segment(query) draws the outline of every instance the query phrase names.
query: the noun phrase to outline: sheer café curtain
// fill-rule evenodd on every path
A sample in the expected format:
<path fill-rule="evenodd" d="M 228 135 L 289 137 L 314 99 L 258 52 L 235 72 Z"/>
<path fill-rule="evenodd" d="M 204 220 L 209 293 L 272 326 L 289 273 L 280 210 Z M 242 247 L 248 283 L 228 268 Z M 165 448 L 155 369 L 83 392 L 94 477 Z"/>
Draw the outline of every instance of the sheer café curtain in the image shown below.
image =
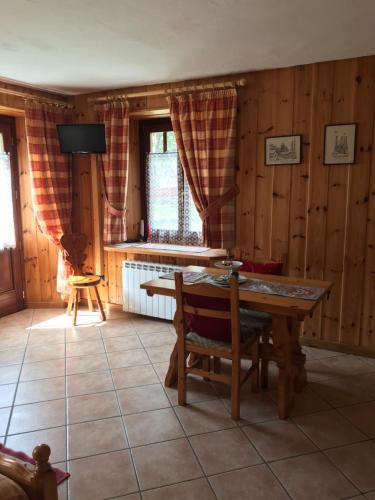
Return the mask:
<path fill-rule="evenodd" d="M 203 224 L 203 234 L 204 244 L 212 248 L 230 248 L 234 246 L 235 230 L 235 207 L 234 200 L 239 190 L 235 183 L 235 156 L 236 134 L 237 94 L 236 89 L 229 89 L 176 96 L 172 96 L 169 100 L 170 111 L 173 129 L 176 138 L 180 160 L 191 191 L 194 202 Z"/>
<path fill-rule="evenodd" d="M 126 200 L 128 180 L 128 155 L 129 121 L 129 111 L 128 102 L 124 101 L 111 101 L 101 105 L 97 105 L 96 109 L 98 121 L 105 124 L 107 153 L 101 156 L 101 170 L 104 196 L 105 200 L 104 215 L 103 240 L 105 244 L 109 244 L 121 242 L 127 240 L 126 227 Z"/>
<path fill-rule="evenodd" d="M 34 214 L 40 230 L 54 245 L 60 247 L 60 239 L 62 235 L 71 232 L 71 216 L 72 204 L 70 164 L 68 155 L 61 154 L 59 144 L 56 125 L 71 122 L 71 116 L 68 109 L 36 101 L 26 101 L 25 108 L 25 120 L 30 169 L 32 197 Z M 58 257 L 57 291 L 65 296 L 70 291 L 67 280 L 71 272 L 70 266 L 65 260 L 61 248 Z"/>

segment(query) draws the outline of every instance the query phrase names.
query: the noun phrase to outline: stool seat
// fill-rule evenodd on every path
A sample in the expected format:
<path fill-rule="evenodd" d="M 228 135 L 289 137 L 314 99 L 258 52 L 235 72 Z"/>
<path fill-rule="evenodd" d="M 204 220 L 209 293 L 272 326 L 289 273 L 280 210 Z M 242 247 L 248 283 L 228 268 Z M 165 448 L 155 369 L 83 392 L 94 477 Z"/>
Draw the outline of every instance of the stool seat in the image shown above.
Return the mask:
<path fill-rule="evenodd" d="M 94 275 L 81 275 L 75 276 L 77 275 L 73 275 L 68 278 L 68 284 L 77 288 L 91 286 L 95 286 L 99 284 L 101 279 L 100 276 Z"/>
<path fill-rule="evenodd" d="M 95 295 L 95 299 L 99 308 L 101 320 L 105 322 L 106 318 L 97 285 L 100 285 L 101 277 L 93 274 L 85 274 L 83 268 L 83 264 L 86 257 L 84 251 L 87 245 L 87 236 L 79 233 L 73 233 L 69 234 L 64 234 L 61 238 L 60 243 L 65 252 L 66 261 L 72 266 L 73 274 L 68 279 L 68 283 L 71 288 L 67 309 L 67 314 L 70 315 L 73 306 L 73 325 L 76 326 L 77 318 L 78 303 L 82 292 L 78 291 L 85 289 L 87 294 L 87 299 L 89 310 L 93 312 L 93 306 L 91 294 L 92 288 Z"/>

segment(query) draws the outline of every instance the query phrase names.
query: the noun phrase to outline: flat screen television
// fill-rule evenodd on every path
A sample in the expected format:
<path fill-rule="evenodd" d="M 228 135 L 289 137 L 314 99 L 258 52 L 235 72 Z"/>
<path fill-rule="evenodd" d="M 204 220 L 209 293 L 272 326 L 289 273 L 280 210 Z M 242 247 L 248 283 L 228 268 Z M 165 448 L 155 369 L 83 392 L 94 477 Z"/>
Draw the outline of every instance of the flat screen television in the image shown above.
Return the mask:
<path fill-rule="evenodd" d="M 105 130 L 105 125 L 100 123 L 95 124 L 65 124 L 57 125 L 57 129 L 59 140 L 61 153 L 90 153 L 95 154 L 106 153 Z"/>

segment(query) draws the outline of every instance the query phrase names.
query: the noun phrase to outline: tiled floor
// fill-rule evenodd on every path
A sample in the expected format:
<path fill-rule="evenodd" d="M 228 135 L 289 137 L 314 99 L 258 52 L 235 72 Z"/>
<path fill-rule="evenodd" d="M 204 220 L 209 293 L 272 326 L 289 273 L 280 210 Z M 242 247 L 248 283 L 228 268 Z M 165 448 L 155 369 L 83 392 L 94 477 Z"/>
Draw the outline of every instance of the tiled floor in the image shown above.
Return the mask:
<path fill-rule="evenodd" d="M 37 443 L 46 442 L 52 447 L 52 462 L 71 472 L 71 479 L 59 488 L 60 500 L 88 500 L 118 498 L 130 500 L 178 500 L 339 499 L 350 498 L 375 499 L 375 360 L 306 347 L 309 386 L 297 397 L 292 417 L 285 422 L 277 419 L 275 385 L 277 374 L 275 366 L 270 365 L 270 389 L 265 392 L 251 394 L 247 384 L 242 390 L 241 421 L 237 423 L 229 418 L 229 391 L 223 386 L 192 378 L 188 382 L 188 407 L 178 407 L 176 390 L 165 388 L 162 383 L 175 336 L 171 324 L 116 312 L 103 324 L 95 313 L 79 311 L 79 327 L 71 329 L 71 320 L 60 310 L 27 310 L 0 320 L 0 437 L 10 447 L 30 453 Z"/>

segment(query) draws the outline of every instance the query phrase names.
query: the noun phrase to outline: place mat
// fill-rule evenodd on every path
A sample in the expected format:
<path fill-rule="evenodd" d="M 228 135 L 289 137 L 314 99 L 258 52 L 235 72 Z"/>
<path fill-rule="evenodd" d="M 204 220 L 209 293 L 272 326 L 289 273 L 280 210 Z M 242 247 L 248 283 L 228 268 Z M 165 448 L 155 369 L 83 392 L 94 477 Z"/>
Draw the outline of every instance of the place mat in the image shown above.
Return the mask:
<path fill-rule="evenodd" d="M 35 460 L 31 457 L 21 451 L 16 451 L 6 447 L 0 443 L 0 453 L 14 458 L 22 462 L 25 462 L 32 465 L 35 465 Z M 70 474 L 58 468 L 52 467 L 52 469 L 55 473 L 57 485 L 61 484 L 64 480 L 70 477 Z"/>
<path fill-rule="evenodd" d="M 258 293 L 276 295 L 299 299 L 312 300 L 318 300 L 325 292 L 325 288 L 308 287 L 304 286 L 279 283 L 263 280 L 252 278 L 246 280 L 246 283 L 240 285 L 240 289 Z"/>
<path fill-rule="evenodd" d="M 312 300 L 318 300 L 325 292 L 325 288 L 310 287 L 280 283 L 252 278 L 240 277 L 240 281 L 239 285 L 240 289 L 257 293 L 276 295 L 299 299 Z M 187 271 L 183 271 L 183 279 L 185 283 L 206 283 L 218 286 L 227 286 L 227 283 L 221 280 L 222 275 L 215 275 L 208 273 L 203 273 Z M 173 272 L 160 276 L 160 278 L 174 280 L 174 272 Z"/>

